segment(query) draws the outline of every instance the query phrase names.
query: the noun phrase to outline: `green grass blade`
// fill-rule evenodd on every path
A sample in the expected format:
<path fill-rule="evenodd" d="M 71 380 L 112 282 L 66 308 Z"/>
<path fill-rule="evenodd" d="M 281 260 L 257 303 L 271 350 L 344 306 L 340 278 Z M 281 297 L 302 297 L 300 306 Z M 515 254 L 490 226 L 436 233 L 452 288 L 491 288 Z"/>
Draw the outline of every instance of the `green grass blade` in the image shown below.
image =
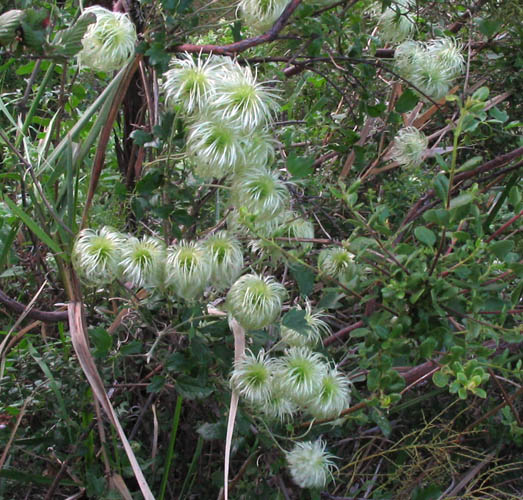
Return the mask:
<path fill-rule="evenodd" d="M 178 427 L 180 418 L 182 403 L 183 399 L 181 395 L 178 395 L 176 403 L 175 412 L 173 418 L 170 439 L 167 451 L 165 467 L 160 489 L 158 500 L 164 500 L 167 483 L 168 478 L 171 466 Z"/>
<path fill-rule="evenodd" d="M 3 197 L 5 202 L 9 207 L 11 211 L 15 216 L 19 217 L 26 226 L 43 242 L 56 254 L 61 254 L 62 251 L 59 245 L 28 215 L 20 208 L 7 196 Z"/>
<path fill-rule="evenodd" d="M 50 387 L 54 394 L 57 400 L 62 419 L 66 422 L 69 422 L 69 418 L 66 406 L 59 387 L 52 373 L 47 364 L 38 353 L 30 341 L 27 338 L 27 344 L 29 352 L 47 378 L 48 378 Z M 72 441 L 71 426 L 68 424 L 67 428 L 68 436 L 71 443 Z"/>

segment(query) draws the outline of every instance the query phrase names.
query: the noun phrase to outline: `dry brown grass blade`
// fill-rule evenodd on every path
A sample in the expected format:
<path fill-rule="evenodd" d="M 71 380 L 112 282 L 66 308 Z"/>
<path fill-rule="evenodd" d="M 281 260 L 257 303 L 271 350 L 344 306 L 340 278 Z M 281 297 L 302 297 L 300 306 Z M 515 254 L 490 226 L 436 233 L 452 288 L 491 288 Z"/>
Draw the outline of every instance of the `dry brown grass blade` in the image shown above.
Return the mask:
<path fill-rule="evenodd" d="M 228 500 L 228 492 L 229 486 L 228 482 L 230 461 L 230 454 L 232 442 L 232 438 L 239 399 L 237 392 L 233 390 L 232 393 L 227 428 L 225 449 L 224 470 L 224 485 L 223 494 L 224 500 Z M 235 361 L 239 360 L 244 356 L 245 350 L 245 331 L 241 325 L 234 319 L 230 319 L 230 324 L 233 332 L 234 340 L 234 357 Z"/>
<path fill-rule="evenodd" d="M 97 145 L 97 149 L 92 169 L 88 192 L 82 216 L 81 228 L 85 227 L 89 210 L 95 193 L 104 163 L 106 149 L 111 135 L 112 128 L 121 104 L 125 96 L 133 76 L 137 70 L 142 57 L 139 54 L 129 65 L 126 75 L 120 83 L 103 129 L 101 130 Z"/>
<path fill-rule="evenodd" d="M 127 439 L 116 414 L 112 406 L 89 349 L 83 314 L 82 304 L 79 302 L 70 302 L 68 306 L 69 324 L 71 337 L 73 346 L 81 366 L 94 393 L 112 424 L 116 429 L 129 460 L 139 486 L 145 500 L 155 500 L 151 491 L 130 445 Z"/>
<path fill-rule="evenodd" d="M 114 474 L 110 476 L 109 482 L 112 488 L 118 491 L 124 500 L 134 500 L 124 481 L 121 475 L 117 474 Z"/>
<path fill-rule="evenodd" d="M 10 449 L 15 437 L 17 431 L 22 419 L 25 414 L 26 407 L 32 397 L 30 395 L 25 401 L 19 413 L 14 427 L 12 431 L 8 441 L 0 458 L 0 470 L 2 469 Z"/>

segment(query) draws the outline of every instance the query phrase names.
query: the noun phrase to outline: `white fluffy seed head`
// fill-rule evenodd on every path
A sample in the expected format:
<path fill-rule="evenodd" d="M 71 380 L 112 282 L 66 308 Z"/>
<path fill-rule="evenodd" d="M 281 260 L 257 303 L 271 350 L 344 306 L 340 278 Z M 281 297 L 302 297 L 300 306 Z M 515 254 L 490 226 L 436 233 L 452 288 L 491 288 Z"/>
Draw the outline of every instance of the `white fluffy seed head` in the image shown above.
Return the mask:
<path fill-rule="evenodd" d="M 167 251 L 166 271 L 169 284 L 173 287 L 175 293 L 182 298 L 186 300 L 193 300 L 203 292 L 210 278 L 210 264 L 207 253 L 199 243 L 182 241 L 180 243 L 169 247 Z"/>
<path fill-rule="evenodd" d="M 223 60 L 212 55 L 204 60 L 201 56 L 194 58 L 188 52 L 180 58 L 172 59 L 169 70 L 165 73 L 162 87 L 165 94 L 167 103 L 171 108 L 179 104 L 185 113 L 190 114 L 201 111 L 204 111 L 210 99 L 214 97 L 216 93 L 216 86 L 222 75 L 225 64 Z"/>
<path fill-rule="evenodd" d="M 73 246 L 72 259 L 74 267 L 83 280 L 92 285 L 103 285 L 111 282 L 116 278 L 121 257 L 121 248 L 126 238 L 121 234 L 107 227 L 102 227 L 100 230 L 84 229 L 79 233 Z"/>
<path fill-rule="evenodd" d="M 265 167 L 273 163 L 275 156 L 275 147 L 276 141 L 267 128 L 261 128 L 249 133 L 248 141 L 247 141 L 245 149 L 245 165 L 236 169 L 236 174 L 241 174 L 247 171 L 260 168 Z"/>
<path fill-rule="evenodd" d="M 354 257 L 352 253 L 342 247 L 333 247 L 331 248 L 323 249 L 320 253 L 318 260 L 318 266 L 321 271 L 334 278 L 345 281 L 349 280 L 355 272 Z"/>
<path fill-rule="evenodd" d="M 236 202 L 238 208 L 242 208 L 256 217 L 256 222 L 262 222 L 273 218 L 283 210 L 284 210 L 289 198 L 289 193 L 285 183 L 278 178 L 277 172 L 272 172 L 264 168 L 250 171 L 237 178 L 232 188 Z"/>
<path fill-rule="evenodd" d="M 219 116 L 211 114 L 206 118 L 196 121 L 190 126 L 186 144 L 187 153 L 192 158 L 196 165 L 196 174 L 204 178 L 222 177 L 234 171 L 236 167 L 245 163 L 245 139 L 240 128 L 234 124 L 222 120 Z"/>
<path fill-rule="evenodd" d="M 423 160 L 424 156 L 424 153 L 428 146 L 428 140 L 426 136 L 413 126 L 401 129 L 395 137 L 392 152 L 392 158 L 402 165 L 409 166 L 419 166 Z"/>
<path fill-rule="evenodd" d="M 332 476 L 332 472 L 336 467 L 333 461 L 334 456 L 325 451 L 326 444 L 323 440 L 319 439 L 315 441 L 301 442 L 296 443 L 293 449 L 285 454 L 290 474 L 294 482 L 302 488 L 324 488 Z"/>
<path fill-rule="evenodd" d="M 287 396 L 281 385 L 281 381 L 277 371 L 273 373 L 270 397 L 262 404 L 255 405 L 258 410 L 267 417 L 272 420 L 278 420 L 282 422 L 290 420 L 298 410 L 297 405 L 291 400 Z"/>
<path fill-rule="evenodd" d="M 243 268 L 243 254 L 240 242 L 225 231 L 220 231 L 208 237 L 203 243 L 203 246 L 209 255 L 211 271 L 211 281 L 214 287 L 220 290 L 229 286 L 234 282 L 241 272 Z"/>
<path fill-rule="evenodd" d="M 131 282 L 133 286 L 139 287 L 146 286 L 153 286 L 157 284 L 159 277 L 162 273 L 162 268 L 165 262 L 165 245 L 159 240 L 150 236 L 146 236 L 141 239 L 131 237 L 127 239 L 121 248 L 121 257 L 120 266 L 122 277 Z"/>
<path fill-rule="evenodd" d="M 91 13 L 96 16 L 96 21 L 89 26 L 82 40 L 83 49 L 78 53 L 78 60 L 81 67 L 86 67 L 96 71 L 108 72 L 120 69 L 134 54 L 137 37 L 135 27 L 127 14 L 113 12 L 99 6 L 94 6 L 85 9 L 83 15 Z"/>
<path fill-rule="evenodd" d="M 321 317 L 325 317 L 322 313 L 322 311 L 312 312 L 312 307 L 309 301 L 306 301 L 305 308 L 305 320 L 308 327 L 306 331 L 297 331 L 291 328 L 282 325 L 280 329 L 281 340 L 291 346 L 300 346 L 312 348 L 319 342 L 324 334 L 330 333 L 330 328 Z M 303 308 L 299 305 L 297 305 L 298 310 Z"/>
<path fill-rule="evenodd" d="M 307 404 L 309 412 L 316 418 L 321 419 L 338 417 L 344 409 L 348 408 L 350 403 L 350 383 L 346 376 L 341 373 L 335 368 L 331 368 L 324 375 L 322 379 L 317 393 L 313 395 Z"/>
<path fill-rule="evenodd" d="M 244 357 L 234 362 L 234 367 L 230 379 L 231 387 L 241 396 L 251 403 L 256 403 L 263 404 L 270 399 L 272 387 L 273 367 L 273 361 L 267 357 L 263 349 L 261 349 L 256 357 L 251 351 L 247 351 Z"/>
<path fill-rule="evenodd" d="M 448 68 L 444 65 L 435 57 L 429 57 L 418 58 L 412 74 L 412 83 L 422 92 L 433 99 L 438 100 L 446 96 L 450 88 L 452 80 L 452 75 Z"/>
<path fill-rule="evenodd" d="M 407 40 L 400 44 L 394 51 L 394 62 L 396 68 L 402 77 L 408 80 L 411 79 L 418 62 L 426 56 L 426 52 L 423 43 L 411 40 Z"/>
<path fill-rule="evenodd" d="M 282 303 L 286 295 L 285 288 L 272 277 L 248 274 L 239 278 L 230 289 L 227 296 L 227 306 L 230 313 L 246 330 L 254 330 L 264 328 L 276 320 L 281 311 Z"/>
<path fill-rule="evenodd" d="M 462 52 L 462 47 L 455 39 L 448 37 L 444 37 L 431 41 L 427 47 L 428 54 L 436 59 L 445 70 L 450 74 L 452 78 L 456 77 L 463 73 L 465 66 L 465 61 Z"/>
<path fill-rule="evenodd" d="M 290 347 L 283 357 L 279 358 L 276 362 L 277 369 L 276 373 L 280 380 L 282 390 L 290 400 L 299 405 L 303 405 L 318 391 L 322 378 L 326 371 L 327 367 L 323 356 L 318 353 L 312 351 L 306 347 Z"/>
<path fill-rule="evenodd" d="M 381 15 L 378 22 L 378 26 L 381 39 L 385 42 L 398 43 L 410 37 L 415 29 L 416 23 L 413 13 L 415 6 L 415 0 L 396 0 L 388 7 L 385 10 Z"/>
<path fill-rule="evenodd" d="M 246 24 L 255 32 L 262 32 L 270 28 L 281 15 L 289 2 L 286 0 L 240 0 L 239 7 Z"/>
<path fill-rule="evenodd" d="M 239 67 L 228 73 L 225 78 L 219 80 L 216 87 L 216 94 L 212 104 L 218 111 L 224 121 L 235 123 L 247 133 L 268 124 L 279 107 L 276 92 L 269 87 L 268 83 L 261 83 L 256 81 L 256 76 L 249 67 Z"/>

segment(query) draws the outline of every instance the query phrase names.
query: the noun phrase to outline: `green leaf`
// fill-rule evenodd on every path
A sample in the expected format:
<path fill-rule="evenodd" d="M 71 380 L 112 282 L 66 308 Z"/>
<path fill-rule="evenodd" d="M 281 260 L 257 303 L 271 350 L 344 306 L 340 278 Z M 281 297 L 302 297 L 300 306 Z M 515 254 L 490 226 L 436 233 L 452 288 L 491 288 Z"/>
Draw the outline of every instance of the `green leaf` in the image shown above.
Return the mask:
<path fill-rule="evenodd" d="M 429 359 L 436 348 L 438 344 L 438 342 L 433 337 L 429 337 L 422 342 L 419 348 L 421 357 Z"/>
<path fill-rule="evenodd" d="M 501 27 L 501 22 L 495 19 L 492 18 L 488 19 L 482 19 L 479 23 L 478 28 L 481 33 L 488 38 L 492 37 Z"/>
<path fill-rule="evenodd" d="M 88 14 L 81 16 L 75 24 L 69 28 L 57 32 L 51 46 L 54 49 L 61 55 L 67 57 L 71 57 L 77 54 L 83 48 L 82 39 L 86 32 L 89 25 L 96 21 L 96 16 L 92 13 L 88 13 Z"/>
<path fill-rule="evenodd" d="M 112 346 L 113 342 L 112 336 L 108 333 L 106 329 L 102 327 L 97 327 L 89 331 L 89 336 L 95 346 L 95 350 L 93 354 L 95 358 L 102 358 L 107 356 Z"/>
<path fill-rule="evenodd" d="M 164 377 L 157 375 L 156 375 L 152 377 L 151 382 L 147 385 L 146 390 L 147 393 L 156 393 L 161 391 L 164 386 L 166 381 Z"/>
<path fill-rule="evenodd" d="M 505 123 L 509 118 L 509 114 L 504 111 L 499 110 L 497 107 L 495 107 L 489 110 L 489 114 L 491 115 L 494 120 L 500 123 Z"/>
<path fill-rule="evenodd" d="M 235 21 L 234 23 L 229 26 L 234 42 L 238 42 L 238 41 L 242 40 L 241 29 L 241 21 Z"/>
<path fill-rule="evenodd" d="M 12 213 L 20 218 L 25 225 L 44 243 L 54 252 L 61 255 L 62 251 L 58 244 L 43 230 L 39 224 L 38 224 L 13 202 L 9 197 L 5 196 L 4 200 L 9 207 Z"/>
<path fill-rule="evenodd" d="M 409 111 L 413 109 L 419 101 L 419 96 L 409 88 L 402 93 L 396 104 L 395 110 L 400 113 L 404 113 Z"/>
<path fill-rule="evenodd" d="M 186 375 L 182 375 L 177 378 L 176 383 L 176 389 L 184 398 L 189 399 L 201 399 L 209 396 L 213 393 L 214 389 L 211 387 L 203 386 L 199 380 Z"/>
<path fill-rule="evenodd" d="M 380 377 L 380 373 L 376 368 L 372 368 L 367 375 L 367 386 L 368 390 L 372 392 L 378 389 Z"/>
<path fill-rule="evenodd" d="M 441 226 L 448 226 L 450 219 L 450 214 L 448 210 L 442 209 L 433 209 L 429 210 L 423 214 L 423 218 L 427 221 Z"/>
<path fill-rule="evenodd" d="M 432 380 L 434 384 L 438 387 L 442 388 L 447 386 L 449 379 L 448 375 L 443 373 L 442 371 L 437 371 L 439 372 L 434 373 L 432 377 Z"/>
<path fill-rule="evenodd" d="M 433 231 L 423 226 L 419 226 L 415 228 L 414 233 L 417 239 L 421 242 L 430 247 L 434 245 L 436 241 L 436 236 Z"/>
<path fill-rule="evenodd" d="M 370 414 L 371 418 L 378 426 L 383 433 L 385 437 L 389 437 L 392 431 L 392 427 L 389 421 L 384 414 L 374 407 L 371 410 Z"/>
<path fill-rule="evenodd" d="M 492 242 L 489 246 L 489 250 L 501 260 L 503 260 L 506 256 L 512 249 L 514 246 L 514 240 L 504 240 Z"/>
<path fill-rule="evenodd" d="M 301 157 L 297 156 L 292 152 L 287 159 L 287 169 L 294 179 L 304 178 L 310 175 L 313 171 L 312 166 L 314 162 L 314 157 Z"/>
<path fill-rule="evenodd" d="M 439 173 L 436 177 L 433 184 L 434 190 L 436 194 L 442 202 L 446 204 L 447 200 L 449 184 L 449 181 L 445 174 Z"/>
<path fill-rule="evenodd" d="M 313 292 L 315 275 L 313 271 L 306 267 L 302 265 L 297 263 L 290 264 L 290 272 L 296 281 L 301 295 L 305 297 L 309 296 Z"/>
<path fill-rule="evenodd" d="M 450 201 L 450 208 L 453 209 L 461 207 L 470 204 L 475 198 L 475 194 L 473 193 L 463 193 Z"/>
<path fill-rule="evenodd" d="M 306 334 L 310 331 L 310 327 L 306 319 L 306 311 L 301 309 L 292 309 L 283 316 L 282 321 L 282 325 L 299 333 Z"/>
<path fill-rule="evenodd" d="M 431 484 L 423 488 L 416 487 L 413 493 L 411 499 L 414 500 L 436 500 L 440 497 L 442 492 L 441 488 L 434 484 Z"/>

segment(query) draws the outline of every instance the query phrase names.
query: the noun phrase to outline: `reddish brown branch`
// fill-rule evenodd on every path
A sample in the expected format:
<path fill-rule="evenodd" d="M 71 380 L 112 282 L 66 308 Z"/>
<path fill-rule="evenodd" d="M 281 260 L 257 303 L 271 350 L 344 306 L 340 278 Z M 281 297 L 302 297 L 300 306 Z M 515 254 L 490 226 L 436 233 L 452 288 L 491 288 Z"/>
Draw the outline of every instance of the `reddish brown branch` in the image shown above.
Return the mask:
<path fill-rule="evenodd" d="M 487 239 L 487 243 L 488 243 L 498 236 L 500 234 L 508 227 L 523 215 L 523 209 L 520 213 L 511 218 L 511 219 L 504 224 L 498 229 Z"/>
<path fill-rule="evenodd" d="M 234 55 L 261 44 L 274 41 L 285 26 L 293 12 L 294 12 L 301 2 L 301 0 L 291 0 L 281 15 L 271 29 L 261 35 L 225 45 L 210 45 L 182 44 L 173 48 L 177 52 L 204 53 L 211 53 L 221 55 Z"/>
<path fill-rule="evenodd" d="M 469 179 L 483 173 L 503 166 L 515 159 L 523 156 L 523 147 L 519 147 L 514 150 L 495 158 L 472 170 L 457 174 L 454 178 L 455 183 Z M 421 198 L 415 204 L 410 210 L 399 227 L 403 227 L 417 218 L 432 206 L 428 201 L 434 196 L 435 192 L 432 188 Z M 403 235 L 402 233 L 395 239 L 395 245 L 401 241 Z"/>
<path fill-rule="evenodd" d="M 27 312 L 26 316 L 31 319 L 38 320 L 48 323 L 63 321 L 67 320 L 67 311 L 58 311 L 48 312 L 35 309 L 31 309 Z M 26 309 L 25 305 L 11 298 L 2 291 L 0 289 L 0 302 L 15 313 L 22 314 Z"/>

